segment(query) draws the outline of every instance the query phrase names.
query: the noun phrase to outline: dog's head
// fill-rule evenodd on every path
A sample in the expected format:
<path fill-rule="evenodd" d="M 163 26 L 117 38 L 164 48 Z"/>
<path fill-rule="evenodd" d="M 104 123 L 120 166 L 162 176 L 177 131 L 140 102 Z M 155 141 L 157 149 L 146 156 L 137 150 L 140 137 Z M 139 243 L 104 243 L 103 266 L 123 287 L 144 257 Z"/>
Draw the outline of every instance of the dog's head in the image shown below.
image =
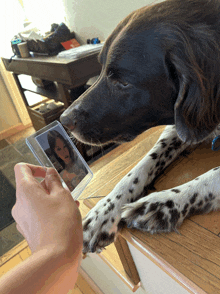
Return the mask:
<path fill-rule="evenodd" d="M 175 123 L 178 135 L 184 141 L 195 143 L 203 140 L 216 128 L 220 121 L 220 91 L 219 87 L 220 75 L 220 63 L 218 38 L 219 34 L 220 8 L 216 1 L 169 0 L 150 7 L 145 7 L 132 13 L 120 23 L 106 41 L 99 56 L 99 60 L 102 65 L 102 71 L 97 81 L 65 111 L 61 117 L 61 122 L 70 127 L 74 136 L 84 143 L 93 144 L 102 144 L 113 141 L 122 142 L 131 140 L 146 129 L 158 125 Z"/>

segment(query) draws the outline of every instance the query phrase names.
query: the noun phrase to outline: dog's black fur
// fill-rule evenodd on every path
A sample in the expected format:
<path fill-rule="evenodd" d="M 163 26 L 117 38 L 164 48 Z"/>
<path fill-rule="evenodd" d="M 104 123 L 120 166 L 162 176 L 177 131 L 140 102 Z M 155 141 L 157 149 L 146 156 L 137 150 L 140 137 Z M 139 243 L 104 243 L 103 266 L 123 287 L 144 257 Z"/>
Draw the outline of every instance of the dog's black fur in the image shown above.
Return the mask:
<path fill-rule="evenodd" d="M 132 13 L 120 23 L 107 40 L 101 53 L 99 59 L 103 67 L 99 80 L 74 103 L 62 117 L 63 123 L 75 125 L 75 134 L 83 141 L 89 143 L 105 143 L 111 141 L 125 141 L 130 140 L 145 130 L 155 125 L 175 123 L 179 137 L 184 141 L 190 141 L 194 143 L 201 141 L 209 135 L 216 127 L 220 121 L 220 92 L 219 88 L 220 74 L 220 2 L 216 0 L 209 1 L 203 0 L 171 0 L 149 7 L 145 7 Z M 66 122 L 66 114 L 71 121 Z"/>
<path fill-rule="evenodd" d="M 122 142 L 131 140 L 139 134 L 153 126 L 165 124 L 174 124 L 167 127 L 153 148 L 137 166 L 119 182 L 110 194 L 100 201 L 89 213 L 84 221 L 84 252 L 93 251 L 100 252 L 102 248 L 113 241 L 121 220 L 131 227 L 151 232 L 168 232 L 177 228 L 182 222 L 184 218 L 196 213 L 203 213 L 220 208 L 220 191 L 218 190 L 219 168 L 214 169 L 201 176 L 200 181 L 196 180 L 171 190 L 153 193 L 145 197 L 144 190 L 163 169 L 167 166 L 190 144 L 200 142 L 217 132 L 220 121 L 220 0 L 169 0 L 153 6 L 145 7 L 133 12 L 120 23 L 106 41 L 99 57 L 99 61 L 102 65 L 102 71 L 96 83 L 90 88 L 65 111 L 61 117 L 61 122 L 69 127 L 72 131 L 74 136 L 86 144 L 104 144 L 111 141 Z"/>

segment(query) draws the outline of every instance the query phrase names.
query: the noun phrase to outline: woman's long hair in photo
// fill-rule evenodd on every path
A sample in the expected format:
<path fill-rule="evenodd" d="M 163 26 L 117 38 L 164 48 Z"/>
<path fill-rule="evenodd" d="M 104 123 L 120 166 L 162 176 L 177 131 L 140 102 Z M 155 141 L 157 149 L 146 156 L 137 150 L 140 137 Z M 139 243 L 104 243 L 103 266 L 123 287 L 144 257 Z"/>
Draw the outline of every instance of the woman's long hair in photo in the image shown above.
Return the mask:
<path fill-rule="evenodd" d="M 58 131 L 54 130 L 51 131 L 49 131 L 47 135 L 48 142 L 52 153 L 63 168 L 65 168 L 65 164 L 63 160 L 57 156 L 56 152 L 55 151 L 56 141 L 58 138 L 62 140 L 64 144 L 65 145 L 66 145 L 69 151 L 70 157 L 75 164 L 76 156 L 73 151 L 69 144 L 70 143 L 66 140 L 64 138 Z"/>

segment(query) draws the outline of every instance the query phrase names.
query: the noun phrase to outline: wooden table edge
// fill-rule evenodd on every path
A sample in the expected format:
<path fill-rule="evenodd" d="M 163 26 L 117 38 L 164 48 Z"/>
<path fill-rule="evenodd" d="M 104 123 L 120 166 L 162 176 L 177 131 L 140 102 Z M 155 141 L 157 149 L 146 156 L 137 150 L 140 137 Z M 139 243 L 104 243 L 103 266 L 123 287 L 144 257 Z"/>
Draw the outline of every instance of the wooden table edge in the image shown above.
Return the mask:
<path fill-rule="evenodd" d="M 166 273 L 179 284 L 183 287 L 188 291 L 193 294 L 197 293 L 202 294 L 207 294 L 206 292 L 202 290 L 199 286 L 194 283 L 181 273 L 175 268 L 156 253 L 140 240 L 129 231 L 131 230 L 123 229 L 120 233 L 120 234 L 123 238 L 137 249 L 149 259 L 153 262 Z"/>

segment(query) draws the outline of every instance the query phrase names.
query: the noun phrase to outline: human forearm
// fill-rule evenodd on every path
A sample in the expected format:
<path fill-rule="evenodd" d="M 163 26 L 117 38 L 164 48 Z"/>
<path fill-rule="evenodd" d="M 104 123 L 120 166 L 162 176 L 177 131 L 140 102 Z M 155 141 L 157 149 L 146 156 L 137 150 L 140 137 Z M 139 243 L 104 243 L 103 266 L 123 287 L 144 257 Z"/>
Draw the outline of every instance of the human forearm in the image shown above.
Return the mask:
<path fill-rule="evenodd" d="M 17 266 L 0 279 L 0 294 L 21 294 L 25 293 L 38 294 L 66 294 L 73 288 L 77 278 L 77 269 L 79 260 L 82 250 L 83 239 L 82 230 L 82 222 L 80 212 L 69 191 L 63 188 L 59 175 L 54 169 L 41 167 L 23 163 L 15 165 L 16 191 L 16 202 L 12 210 L 12 215 L 16 222 L 18 231 L 25 237 L 33 254 L 26 260 Z M 36 178 L 44 178 L 40 183 Z"/>
<path fill-rule="evenodd" d="M 62 250 L 61 252 L 53 251 L 49 248 L 47 249 L 45 248 L 35 253 L 27 259 L 7 273 L 0 279 L 0 294 L 17 294 L 30 293 L 47 294 L 51 293 L 56 294 L 66 294 L 71 289 L 73 289 L 77 278 L 78 254 L 70 258 L 66 256 L 66 252 Z"/>

